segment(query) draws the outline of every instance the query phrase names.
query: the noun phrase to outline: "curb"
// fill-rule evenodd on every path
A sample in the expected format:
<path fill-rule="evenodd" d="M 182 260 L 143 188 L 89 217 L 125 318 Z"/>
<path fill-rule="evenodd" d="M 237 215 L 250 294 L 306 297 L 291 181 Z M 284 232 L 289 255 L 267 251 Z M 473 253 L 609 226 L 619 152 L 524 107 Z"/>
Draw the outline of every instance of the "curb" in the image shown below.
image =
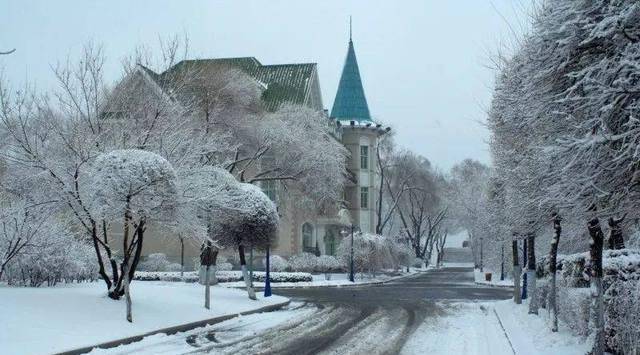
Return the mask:
<path fill-rule="evenodd" d="M 488 284 L 480 282 L 475 281 L 473 282 L 477 285 L 489 287 L 498 288 L 512 288 L 515 286 L 511 285 L 504 285 Z"/>
<path fill-rule="evenodd" d="M 96 348 L 106 349 L 137 342 L 148 336 L 163 333 L 167 335 L 172 335 L 177 333 L 191 330 L 197 328 L 215 324 L 243 315 L 247 315 L 277 310 L 290 304 L 290 300 L 288 300 L 283 302 L 271 305 L 265 306 L 255 309 L 232 314 L 225 315 L 212 318 L 159 329 L 138 335 L 133 336 L 110 341 L 98 344 L 80 348 L 53 354 L 56 355 L 74 355 L 87 353 Z"/>

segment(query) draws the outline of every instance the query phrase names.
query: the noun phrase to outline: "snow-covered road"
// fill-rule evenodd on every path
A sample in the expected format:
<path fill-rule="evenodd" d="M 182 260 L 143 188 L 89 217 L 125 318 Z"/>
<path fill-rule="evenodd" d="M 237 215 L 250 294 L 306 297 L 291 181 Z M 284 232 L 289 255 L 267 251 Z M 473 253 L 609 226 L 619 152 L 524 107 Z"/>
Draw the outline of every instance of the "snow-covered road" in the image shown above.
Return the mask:
<path fill-rule="evenodd" d="M 513 354 L 494 315 L 478 307 L 467 309 L 459 302 L 479 302 L 510 298 L 510 290 L 483 287 L 474 285 L 472 267 L 452 267 L 432 271 L 378 285 L 347 287 L 297 289 L 278 289 L 273 292 L 294 299 L 292 305 L 283 311 L 257 314 L 171 336 L 152 336 L 138 343 L 106 351 L 110 354 L 170 354 L 193 353 L 241 354 L 394 354 L 400 353 L 413 354 L 464 354 L 471 349 L 470 354 Z M 468 327 L 474 329 L 464 329 L 465 322 L 470 322 Z"/>

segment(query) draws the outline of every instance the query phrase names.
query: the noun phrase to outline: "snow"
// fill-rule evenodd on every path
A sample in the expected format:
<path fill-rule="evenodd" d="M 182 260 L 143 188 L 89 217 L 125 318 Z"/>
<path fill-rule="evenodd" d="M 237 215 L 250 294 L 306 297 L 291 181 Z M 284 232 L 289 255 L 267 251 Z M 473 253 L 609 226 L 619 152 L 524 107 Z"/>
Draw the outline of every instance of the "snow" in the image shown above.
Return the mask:
<path fill-rule="evenodd" d="M 494 308 L 496 313 L 499 317 L 517 354 L 536 354 L 581 355 L 589 352 L 590 349 L 589 342 L 582 338 L 574 336 L 566 325 L 559 321 L 559 330 L 556 334 L 550 331 L 550 318 L 546 310 L 540 309 L 539 315 L 528 314 L 528 307 L 525 301 L 522 305 L 517 305 L 511 300 L 494 302 Z M 531 336 L 535 334 L 535 339 Z"/>
<path fill-rule="evenodd" d="M 364 285 L 374 283 L 390 281 L 398 278 L 416 274 L 420 269 L 411 268 L 409 273 L 404 272 L 399 275 L 394 276 L 387 274 L 378 274 L 374 277 L 370 275 L 363 275 L 357 274 L 353 283 L 348 280 L 348 273 L 331 273 L 331 280 L 326 280 L 325 274 L 312 274 L 312 282 L 285 282 L 271 283 L 271 288 L 284 288 L 307 287 L 337 286 L 360 285 Z M 241 282 L 230 282 L 219 284 L 224 287 L 230 287 L 234 288 L 239 287 L 244 287 L 244 282 L 240 281 Z M 264 282 L 253 282 L 254 287 L 264 287 Z"/>
<path fill-rule="evenodd" d="M 440 305 L 450 310 L 444 315 L 435 319 L 429 317 L 409 339 L 402 350 L 401 354 L 425 354 L 510 355 L 548 354 L 563 355 L 584 354 L 589 350 L 583 339 L 572 336 L 566 328 L 561 325 L 558 333 L 551 333 L 546 315 L 535 316 L 527 314 L 528 307 L 524 304 L 516 305 L 510 300 L 482 303 L 448 303 Z"/>
<path fill-rule="evenodd" d="M 458 248 L 462 247 L 463 242 L 468 240 L 469 239 L 469 235 L 467 231 L 468 230 L 461 230 L 460 232 L 448 236 L 446 241 L 445 242 L 445 248 L 452 248 L 450 247 Z"/>
<path fill-rule="evenodd" d="M 217 324 L 199 328 L 173 335 L 159 334 L 149 336 L 138 342 L 109 349 L 95 349 L 89 353 L 93 355 L 104 354 L 163 354 L 188 353 L 194 350 L 193 346 L 187 343 L 186 339 L 191 338 L 195 344 L 211 342 L 205 338 L 210 334 L 215 334 L 216 341 L 222 343 L 230 343 L 280 325 L 292 319 L 307 317 L 313 313 L 313 309 L 308 307 L 302 309 L 301 304 L 293 303 L 282 311 L 258 313 L 234 318 Z"/>
<path fill-rule="evenodd" d="M 474 273 L 475 283 L 485 285 L 503 287 L 514 287 L 513 281 L 505 276 L 505 280 L 500 280 L 500 274 L 486 268 L 484 268 L 484 272 L 482 272 L 478 269 L 474 269 Z M 492 274 L 492 277 L 491 281 L 486 281 L 485 276 L 488 272 Z"/>
<path fill-rule="evenodd" d="M 64 351 L 122 338 L 141 334 L 158 329 L 230 314 L 234 314 L 286 301 L 285 297 L 275 296 L 266 299 L 259 296 L 257 301 L 248 300 L 246 291 L 219 287 L 211 287 L 212 308 L 208 311 L 203 307 L 204 299 L 204 289 L 202 285 L 177 282 L 134 282 L 130 285 L 133 304 L 133 324 L 125 321 L 125 302 L 111 300 L 106 295 L 104 284 L 98 282 L 47 288 L 20 288 L 0 287 L 0 312 L 2 319 L 0 326 L 0 354 L 38 354 Z"/>

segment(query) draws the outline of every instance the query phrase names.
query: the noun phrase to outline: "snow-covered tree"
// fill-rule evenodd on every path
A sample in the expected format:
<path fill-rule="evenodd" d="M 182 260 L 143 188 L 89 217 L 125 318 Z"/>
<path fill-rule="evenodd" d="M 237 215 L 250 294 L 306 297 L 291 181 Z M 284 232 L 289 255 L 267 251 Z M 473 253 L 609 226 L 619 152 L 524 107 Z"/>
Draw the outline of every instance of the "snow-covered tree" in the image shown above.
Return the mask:
<path fill-rule="evenodd" d="M 237 249 L 241 268 L 250 299 L 256 299 L 255 293 L 251 285 L 251 281 L 248 276 L 245 255 L 245 248 L 264 249 L 273 243 L 277 230 L 279 218 L 275 205 L 257 186 L 245 183 L 237 183 L 228 186 L 221 197 L 216 208 L 212 208 L 211 213 L 212 222 L 211 227 L 212 234 L 221 246 Z"/>
<path fill-rule="evenodd" d="M 143 247 L 144 233 L 148 225 L 168 223 L 172 221 L 177 202 L 176 173 L 169 162 L 157 154 L 147 151 L 130 149 L 128 150 L 117 150 L 98 156 L 94 164 L 92 201 L 95 214 L 108 223 L 119 220 L 123 222 L 122 253 L 122 260 L 120 264 L 119 277 L 110 293 L 120 296 L 124 294 L 127 300 L 127 320 L 132 321 L 130 306 L 129 284 L 133 277 L 139 261 Z"/>

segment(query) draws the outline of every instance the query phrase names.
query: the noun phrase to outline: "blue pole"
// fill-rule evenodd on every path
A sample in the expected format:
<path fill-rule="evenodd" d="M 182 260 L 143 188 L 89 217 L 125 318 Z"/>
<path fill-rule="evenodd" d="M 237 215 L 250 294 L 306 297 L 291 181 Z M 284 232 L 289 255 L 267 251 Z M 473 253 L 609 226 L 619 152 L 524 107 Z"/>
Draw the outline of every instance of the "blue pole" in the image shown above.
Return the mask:
<path fill-rule="evenodd" d="M 527 298 L 527 275 L 526 271 L 525 271 L 523 275 L 522 290 L 521 295 L 521 299 L 524 299 L 523 300 Z M 526 270 L 527 267 L 527 244 L 526 240 L 523 240 L 523 270 Z"/>
<path fill-rule="evenodd" d="M 355 282 L 354 275 L 354 244 L 354 227 L 352 223 L 351 228 L 351 241 L 350 260 L 350 273 L 349 278 L 350 282 Z"/>
<path fill-rule="evenodd" d="M 271 247 L 267 246 L 266 257 L 266 275 L 265 280 L 264 297 L 269 297 L 272 295 L 270 283 L 270 248 Z"/>

